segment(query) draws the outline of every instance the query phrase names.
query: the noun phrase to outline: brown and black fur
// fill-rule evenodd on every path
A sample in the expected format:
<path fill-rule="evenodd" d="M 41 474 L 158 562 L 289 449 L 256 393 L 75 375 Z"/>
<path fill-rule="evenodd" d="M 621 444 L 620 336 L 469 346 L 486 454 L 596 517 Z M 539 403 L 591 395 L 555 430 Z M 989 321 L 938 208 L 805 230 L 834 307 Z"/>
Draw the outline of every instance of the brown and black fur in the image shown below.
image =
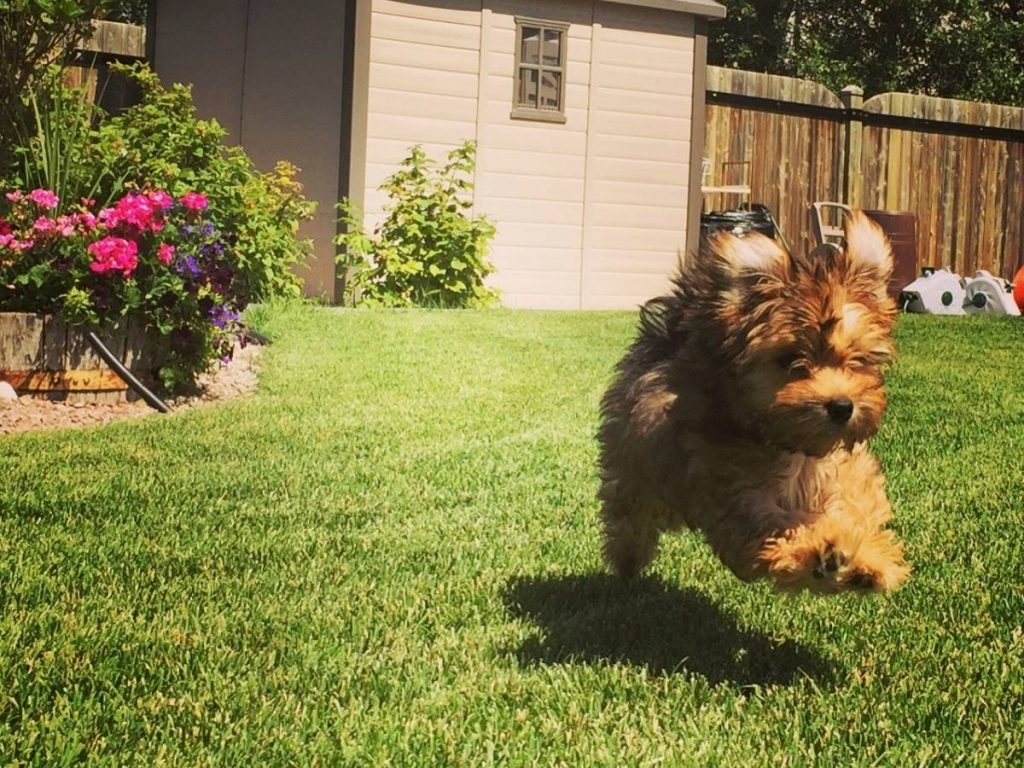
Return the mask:
<path fill-rule="evenodd" d="M 885 289 L 893 265 L 890 247 L 879 227 L 858 212 L 846 221 L 846 250 L 824 247 L 807 257 L 793 257 L 765 236 L 718 234 L 703 243 L 699 252 L 675 277 L 673 291 L 643 307 L 637 338 L 618 367 L 618 375 L 604 397 L 599 437 L 604 555 L 613 570 L 625 577 L 635 576 L 654 559 L 661 533 L 685 527 L 700 530 L 719 558 L 742 580 L 769 577 L 781 588 L 835 592 L 847 589 L 884 591 L 897 587 L 908 575 L 901 547 L 884 527 L 891 514 L 880 469 L 864 442 L 878 430 L 886 404 L 882 373 L 894 354 L 891 332 L 895 308 Z"/>

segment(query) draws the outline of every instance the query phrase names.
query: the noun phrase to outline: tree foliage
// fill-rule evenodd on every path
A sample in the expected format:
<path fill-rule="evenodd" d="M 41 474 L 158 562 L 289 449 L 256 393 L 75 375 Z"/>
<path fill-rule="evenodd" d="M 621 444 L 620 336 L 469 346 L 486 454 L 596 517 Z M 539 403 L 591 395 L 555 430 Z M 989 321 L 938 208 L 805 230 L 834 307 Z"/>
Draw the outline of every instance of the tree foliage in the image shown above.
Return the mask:
<path fill-rule="evenodd" d="M 889 91 L 901 91 L 1024 106 L 1024 4 L 1016 0 L 862 0 L 846 3 L 829 0 L 721 0 L 728 10 L 728 18 L 710 25 L 709 61 L 713 64 L 813 79 L 836 91 L 849 84 L 861 85 L 867 95 Z"/>
<path fill-rule="evenodd" d="M 8 165 L 13 141 L 18 129 L 27 113 L 26 96 L 33 78 L 51 63 L 63 59 L 76 42 L 91 31 L 92 19 L 103 14 L 107 5 L 106 0 L 0 0 L 0 176 Z"/>

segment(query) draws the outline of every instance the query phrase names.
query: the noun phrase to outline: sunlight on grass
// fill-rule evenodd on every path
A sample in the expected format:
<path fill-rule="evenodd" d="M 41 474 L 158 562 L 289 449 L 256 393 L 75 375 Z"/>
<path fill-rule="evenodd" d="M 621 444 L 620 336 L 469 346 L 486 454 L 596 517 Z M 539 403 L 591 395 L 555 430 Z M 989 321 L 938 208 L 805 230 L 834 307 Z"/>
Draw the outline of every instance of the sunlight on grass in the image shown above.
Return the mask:
<path fill-rule="evenodd" d="M 272 338 L 258 395 L 224 406 L 91 430 L 0 437 L 0 681 L 0 753 L 8 763 L 421 765 L 595 765 L 932 764 L 1010 765 L 1021 760 L 1024 689 L 1024 509 L 1019 482 L 1024 443 L 1024 395 L 1019 376 L 1024 327 L 1019 321 L 904 317 L 897 329 L 902 356 L 890 379 L 891 409 L 875 447 L 888 472 L 897 528 L 915 570 L 905 589 L 883 599 L 783 597 L 733 579 L 692 535 L 670 538 L 651 578 L 630 588 L 601 573 L 595 502 L 597 402 L 633 329 L 631 313 L 358 312 L 283 305 L 260 310 L 257 323 Z"/>

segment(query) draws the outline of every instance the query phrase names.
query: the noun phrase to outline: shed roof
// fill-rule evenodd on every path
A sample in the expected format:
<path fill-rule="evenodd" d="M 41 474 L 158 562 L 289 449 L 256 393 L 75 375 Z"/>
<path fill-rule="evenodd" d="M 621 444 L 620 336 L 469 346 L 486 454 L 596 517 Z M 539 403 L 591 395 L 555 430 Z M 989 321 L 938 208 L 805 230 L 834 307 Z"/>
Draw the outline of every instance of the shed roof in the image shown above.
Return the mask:
<path fill-rule="evenodd" d="M 727 9 L 719 3 L 712 0 L 610 0 L 615 3 L 682 12 L 712 18 L 725 18 Z"/>

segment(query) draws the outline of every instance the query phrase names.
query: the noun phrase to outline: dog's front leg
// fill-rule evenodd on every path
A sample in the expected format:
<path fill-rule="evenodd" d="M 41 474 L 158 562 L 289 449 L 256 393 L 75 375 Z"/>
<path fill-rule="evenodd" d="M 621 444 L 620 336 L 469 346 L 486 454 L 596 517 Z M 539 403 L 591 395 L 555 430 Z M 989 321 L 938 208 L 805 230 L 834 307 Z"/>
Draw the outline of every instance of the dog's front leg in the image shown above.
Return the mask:
<path fill-rule="evenodd" d="M 888 517 L 888 504 L 881 485 L 876 483 L 862 489 L 867 496 L 859 494 L 850 495 L 839 488 L 827 497 L 824 511 L 811 520 L 767 541 L 758 556 L 768 576 L 782 589 L 794 590 L 807 589 L 824 594 L 850 590 L 884 592 L 897 588 L 910 572 L 903 558 L 902 546 L 894 539 L 892 532 L 880 526 Z"/>

